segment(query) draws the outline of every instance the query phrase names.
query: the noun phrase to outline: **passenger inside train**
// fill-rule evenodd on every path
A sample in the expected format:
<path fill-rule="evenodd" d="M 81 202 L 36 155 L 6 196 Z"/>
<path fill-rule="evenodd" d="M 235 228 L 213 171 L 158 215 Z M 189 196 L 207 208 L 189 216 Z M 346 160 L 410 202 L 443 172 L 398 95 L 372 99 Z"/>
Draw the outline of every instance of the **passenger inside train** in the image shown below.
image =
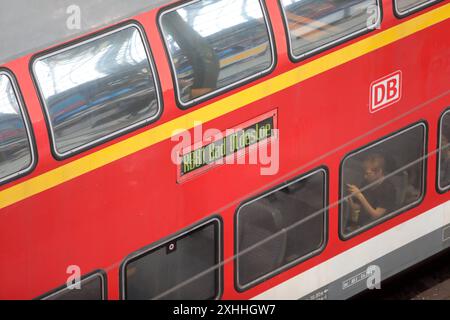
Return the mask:
<path fill-rule="evenodd" d="M 375 153 L 367 156 L 363 163 L 363 174 L 366 186 L 362 192 L 356 185 L 351 184 L 347 184 L 348 191 L 351 195 L 348 199 L 351 215 L 351 221 L 358 224 L 364 225 L 383 216 L 395 208 L 396 191 L 393 185 L 389 179 L 385 179 L 386 171 L 386 161 L 383 155 Z"/>
<path fill-rule="evenodd" d="M 342 178 L 342 188 L 345 201 L 341 204 L 342 212 L 341 221 L 344 235 L 356 232 L 368 227 L 390 215 L 400 212 L 421 201 L 424 191 L 424 139 L 424 125 L 416 125 L 410 128 L 356 152 L 345 159 L 343 163 Z"/>

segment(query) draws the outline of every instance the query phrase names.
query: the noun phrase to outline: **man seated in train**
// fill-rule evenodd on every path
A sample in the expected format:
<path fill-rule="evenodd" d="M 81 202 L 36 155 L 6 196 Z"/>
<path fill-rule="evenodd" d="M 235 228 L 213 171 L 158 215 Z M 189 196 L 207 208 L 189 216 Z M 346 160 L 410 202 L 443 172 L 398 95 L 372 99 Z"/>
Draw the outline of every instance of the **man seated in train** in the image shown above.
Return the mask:
<path fill-rule="evenodd" d="M 394 209 L 396 197 L 396 191 L 394 186 L 389 180 L 385 178 L 386 170 L 386 161 L 383 155 L 376 153 L 367 156 L 363 162 L 363 175 L 366 185 L 362 191 L 355 185 L 347 184 L 348 190 L 351 196 L 348 199 L 350 210 L 350 221 L 359 226 L 363 226 L 382 217 Z"/>

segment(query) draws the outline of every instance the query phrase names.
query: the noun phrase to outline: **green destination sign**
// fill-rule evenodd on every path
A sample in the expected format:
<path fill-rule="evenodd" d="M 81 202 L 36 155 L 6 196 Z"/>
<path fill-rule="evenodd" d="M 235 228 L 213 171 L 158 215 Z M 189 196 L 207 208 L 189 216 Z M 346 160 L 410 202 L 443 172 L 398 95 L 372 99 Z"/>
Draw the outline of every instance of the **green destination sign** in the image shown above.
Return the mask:
<path fill-rule="evenodd" d="M 274 122 L 273 116 L 270 117 L 250 126 L 238 130 L 222 139 L 218 140 L 186 154 L 182 156 L 181 169 L 181 176 L 185 175 L 215 162 L 257 143 L 270 138 L 273 136 Z"/>

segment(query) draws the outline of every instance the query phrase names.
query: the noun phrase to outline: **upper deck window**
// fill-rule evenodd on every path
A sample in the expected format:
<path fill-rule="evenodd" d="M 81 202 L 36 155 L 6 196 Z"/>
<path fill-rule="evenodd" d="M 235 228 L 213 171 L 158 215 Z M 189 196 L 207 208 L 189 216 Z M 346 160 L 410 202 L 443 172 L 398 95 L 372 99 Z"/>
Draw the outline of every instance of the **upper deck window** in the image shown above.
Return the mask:
<path fill-rule="evenodd" d="M 379 223 L 388 219 L 399 213 L 416 206 L 423 198 L 425 191 L 425 178 L 426 126 L 423 122 L 412 126 L 357 151 L 346 157 L 343 161 L 341 167 L 341 194 L 343 198 L 340 208 L 341 237 L 348 238 L 372 227 Z"/>
<path fill-rule="evenodd" d="M 28 122 L 25 117 L 25 113 L 19 96 L 17 88 L 12 77 L 6 72 L 1 71 L 0 74 L 0 183 L 13 179 L 29 171 L 33 166 L 35 157 L 32 145 L 31 130 Z"/>
<path fill-rule="evenodd" d="M 121 270 L 123 284 L 122 298 L 129 300 L 204 300 L 217 298 L 220 293 L 220 261 L 221 257 L 220 224 L 219 219 L 213 219 L 161 244 L 135 254 L 122 265 Z"/>
<path fill-rule="evenodd" d="M 247 80 L 251 79 L 267 72 L 271 69 L 274 63 L 274 53 L 271 36 L 265 10 L 260 0 L 211 0 L 190 2 L 181 6 L 165 11 L 160 17 L 160 22 L 167 50 L 170 56 L 173 72 L 175 76 L 176 88 L 179 103 L 185 107 Z"/>
<path fill-rule="evenodd" d="M 242 205 L 237 212 L 237 224 L 236 228 L 237 236 L 237 257 L 236 261 L 237 285 L 240 290 L 245 290 L 270 277 L 284 269 L 292 266 L 318 253 L 324 248 L 326 241 L 326 223 L 327 175 L 325 170 L 321 169 L 281 186 L 273 191 L 261 196 Z"/>
<path fill-rule="evenodd" d="M 335 45 L 374 28 L 379 25 L 381 18 L 381 12 L 378 0 L 281 0 L 286 25 L 289 32 L 289 39 L 291 55 L 294 59 L 299 60 Z"/>
<path fill-rule="evenodd" d="M 427 6 L 441 1 L 443 0 L 394 0 L 395 13 L 400 17 L 403 17 L 410 14 L 422 9 Z"/>
<path fill-rule="evenodd" d="M 49 123 L 54 152 L 57 157 L 64 158 L 132 129 L 154 120 L 160 114 L 161 108 L 158 97 L 158 92 L 153 65 L 141 31 L 138 25 L 131 24 L 37 58 L 33 64 L 33 71 Z"/>

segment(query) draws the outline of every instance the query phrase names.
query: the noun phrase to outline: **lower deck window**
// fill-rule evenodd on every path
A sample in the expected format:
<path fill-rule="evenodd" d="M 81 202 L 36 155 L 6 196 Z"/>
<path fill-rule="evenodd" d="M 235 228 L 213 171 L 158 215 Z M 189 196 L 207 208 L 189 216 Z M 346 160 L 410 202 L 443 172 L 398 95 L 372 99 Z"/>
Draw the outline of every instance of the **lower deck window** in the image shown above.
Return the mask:
<path fill-rule="evenodd" d="M 425 153 L 426 127 L 422 122 L 361 149 L 348 156 L 343 160 L 341 172 L 341 194 L 343 198 L 340 205 L 341 233 L 342 238 L 348 238 L 388 219 L 393 216 L 418 204 L 424 196 Z"/>
<path fill-rule="evenodd" d="M 202 225 L 176 238 L 163 243 L 163 244 L 138 254 L 125 262 L 122 268 L 122 275 L 124 283 L 123 299 L 131 300 L 148 300 L 152 299 L 173 300 L 201 300 L 214 299 L 219 296 L 220 257 L 219 226 L 219 220 L 215 219 L 213 221 Z"/>
<path fill-rule="evenodd" d="M 439 156 L 438 179 L 438 189 L 442 192 L 448 190 L 450 187 L 450 109 L 443 114 L 441 119 L 440 126 L 439 149 Z"/>
<path fill-rule="evenodd" d="M 326 171 L 322 169 L 282 186 L 243 205 L 237 210 L 237 284 L 239 289 L 243 290 L 272 276 L 283 269 L 298 263 L 321 250 L 325 244 L 326 212 Z"/>
<path fill-rule="evenodd" d="M 69 287 L 65 286 L 41 298 L 41 300 L 106 300 L 106 285 L 105 274 L 98 272 L 94 273 L 81 279 L 79 284 L 74 285 L 73 287 Z"/>

